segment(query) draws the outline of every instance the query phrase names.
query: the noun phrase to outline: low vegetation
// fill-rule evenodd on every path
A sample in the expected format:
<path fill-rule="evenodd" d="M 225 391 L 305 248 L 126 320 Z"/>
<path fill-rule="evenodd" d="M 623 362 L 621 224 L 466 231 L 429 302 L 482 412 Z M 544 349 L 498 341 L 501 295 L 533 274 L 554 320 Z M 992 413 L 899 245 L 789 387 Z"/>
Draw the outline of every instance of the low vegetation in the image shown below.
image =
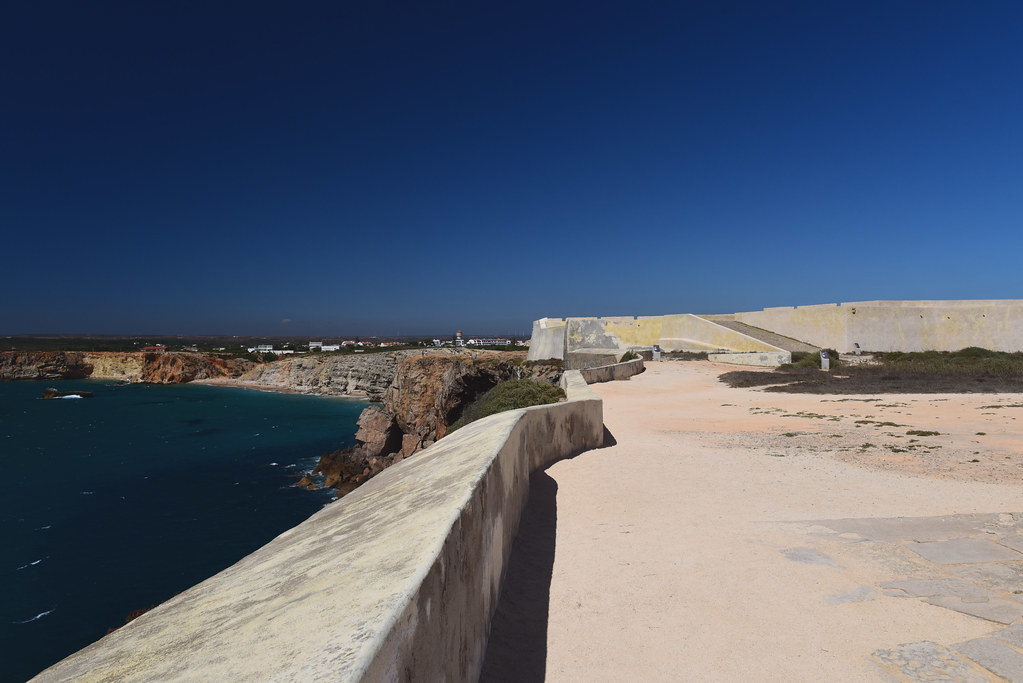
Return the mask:
<path fill-rule="evenodd" d="M 816 352 L 791 352 L 792 362 L 781 366 L 781 368 L 788 369 L 798 368 L 813 369 L 821 369 L 822 364 L 820 353 Z M 830 368 L 835 369 L 841 366 L 841 362 L 839 353 L 833 349 L 823 349 L 828 353 Z"/>
<path fill-rule="evenodd" d="M 1023 392 L 1023 353 L 999 352 L 973 347 L 954 352 L 877 353 L 871 362 L 856 364 L 841 363 L 835 352 L 830 352 L 831 370 L 827 372 L 819 370 L 819 354 L 793 354 L 793 363 L 784 365 L 772 371 L 733 371 L 720 376 L 720 380 L 733 387 L 764 387 L 766 391 L 801 393 L 856 394 L 903 393 L 974 393 Z"/>
<path fill-rule="evenodd" d="M 561 388 L 543 380 L 527 379 L 515 379 L 499 383 L 467 407 L 460 418 L 449 428 L 449 433 L 484 417 L 509 410 L 537 405 L 555 403 L 567 396 Z"/>
<path fill-rule="evenodd" d="M 709 360 L 708 352 L 678 351 L 661 352 L 661 360 L 684 361 L 692 361 Z"/>
<path fill-rule="evenodd" d="M 638 359 L 641 357 L 633 351 L 628 349 L 622 356 L 618 362 L 622 363 Z"/>
<path fill-rule="evenodd" d="M 953 352 L 930 351 L 910 353 L 889 352 L 875 355 L 876 360 L 889 370 L 902 372 L 950 375 L 971 375 L 995 377 L 1023 376 L 1023 352 L 1012 353 L 992 351 L 977 347 L 968 347 L 959 351 Z"/>

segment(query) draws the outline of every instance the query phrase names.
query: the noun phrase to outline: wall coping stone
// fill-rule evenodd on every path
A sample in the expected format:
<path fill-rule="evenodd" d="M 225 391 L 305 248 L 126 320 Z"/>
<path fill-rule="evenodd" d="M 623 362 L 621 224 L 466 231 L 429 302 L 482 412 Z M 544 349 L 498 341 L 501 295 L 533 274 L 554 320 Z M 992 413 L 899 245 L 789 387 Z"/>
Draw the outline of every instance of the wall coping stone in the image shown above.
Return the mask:
<path fill-rule="evenodd" d="M 561 381 L 569 397 L 563 402 L 505 412 L 474 422 L 384 472 L 227 569 L 175 597 L 39 674 L 38 681 L 177 680 L 294 680 L 315 681 L 476 680 L 480 672 L 490 625 L 521 513 L 527 499 L 530 472 L 603 443 L 602 403 L 577 371 L 567 371 Z"/>

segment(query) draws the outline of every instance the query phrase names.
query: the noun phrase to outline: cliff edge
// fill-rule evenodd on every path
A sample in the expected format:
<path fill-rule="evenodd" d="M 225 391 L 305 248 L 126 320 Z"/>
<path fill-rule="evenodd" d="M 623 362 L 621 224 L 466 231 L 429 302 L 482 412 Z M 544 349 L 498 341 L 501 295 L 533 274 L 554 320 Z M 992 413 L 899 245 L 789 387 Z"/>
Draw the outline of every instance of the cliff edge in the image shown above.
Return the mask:
<path fill-rule="evenodd" d="M 348 493 L 381 471 L 431 445 L 444 436 L 468 405 L 502 381 L 517 378 L 543 379 L 557 384 L 561 376 L 560 363 L 531 362 L 505 354 L 479 354 L 477 358 L 469 355 L 428 354 L 424 355 L 406 355 L 398 359 L 392 379 L 382 397 L 382 406 L 368 406 L 359 417 L 355 446 L 323 455 L 312 473 L 325 475 L 327 487 L 336 488 L 339 496 Z"/>
<path fill-rule="evenodd" d="M 85 352 L 63 351 L 10 351 L 0 354 L 0 381 L 58 379 L 104 379 L 159 383 L 182 383 L 200 379 L 227 378 L 237 377 L 254 365 L 251 361 L 233 358 L 225 358 L 190 352 Z"/>

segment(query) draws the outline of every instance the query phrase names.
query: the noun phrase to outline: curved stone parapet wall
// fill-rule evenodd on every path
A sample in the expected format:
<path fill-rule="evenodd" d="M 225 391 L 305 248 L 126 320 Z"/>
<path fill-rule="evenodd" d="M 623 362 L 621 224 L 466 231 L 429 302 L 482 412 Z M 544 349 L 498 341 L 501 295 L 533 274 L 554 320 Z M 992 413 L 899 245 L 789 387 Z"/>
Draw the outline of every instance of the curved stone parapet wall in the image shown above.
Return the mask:
<path fill-rule="evenodd" d="M 604 382 L 626 380 L 635 375 L 642 373 L 645 369 L 644 361 L 641 357 L 635 360 L 597 367 L 583 369 L 579 371 L 587 384 L 602 383 Z"/>
<path fill-rule="evenodd" d="M 38 675 L 38 681 L 181 680 L 286 680 L 321 681 L 477 680 L 511 547 L 528 493 L 529 473 L 557 460 L 601 445 L 603 438 L 602 404 L 578 372 L 565 372 L 562 383 L 569 398 L 562 403 L 510 411 L 472 423 L 411 458 L 392 467 L 229 568 L 172 599 Z"/>

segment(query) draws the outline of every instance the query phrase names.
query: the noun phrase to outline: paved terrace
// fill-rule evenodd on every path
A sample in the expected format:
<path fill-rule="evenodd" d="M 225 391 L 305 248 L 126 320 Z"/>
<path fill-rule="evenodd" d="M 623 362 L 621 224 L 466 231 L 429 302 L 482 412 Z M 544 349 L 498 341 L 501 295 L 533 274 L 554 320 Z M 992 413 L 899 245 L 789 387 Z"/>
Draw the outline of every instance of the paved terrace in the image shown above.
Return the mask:
<path fill-rule="evenodd" d="M 628 381 L 591 386 L 603 399 L 609 445 L 560 462 L 536 476 L 488 651 L 483 680 L 614 681 L 1023 680 L 1023 524 L 1021 486 L 1020 396 L 884 396 L 880 398 L 774 394 L 726 387 L 715 378 L 730 367 L 701 363 L 647 363 L 647 372 Z M 912 439 L 904 433 L 911 428 L 938 430 L 942 435 Z"/>

